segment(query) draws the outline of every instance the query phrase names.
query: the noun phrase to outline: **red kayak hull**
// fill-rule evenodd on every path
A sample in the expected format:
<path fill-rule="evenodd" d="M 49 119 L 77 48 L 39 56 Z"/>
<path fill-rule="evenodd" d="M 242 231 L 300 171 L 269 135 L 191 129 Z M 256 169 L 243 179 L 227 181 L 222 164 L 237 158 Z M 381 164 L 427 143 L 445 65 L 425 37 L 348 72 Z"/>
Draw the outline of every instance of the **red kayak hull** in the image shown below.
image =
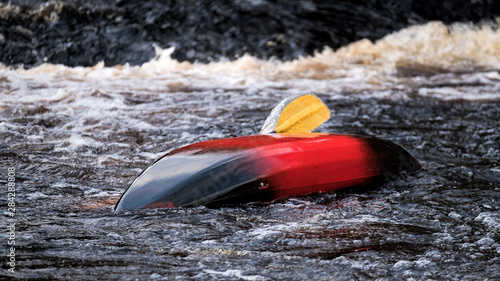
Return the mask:
<path fill-rule="evenodd" d="M 378 184 L 403 171 L 413 171 L 419 169 L 420 165 L 414 157 L 401 147 L 391 142 L 373 137 L 365 136 L 310 133 L 306 134 L 278 134 L 260 135 L 204 141 L 173 150 L 155 162 L 139 176 L 124 194 L 117 205 L 116 210 L 146 208 L 165 208 L 204 205 L 215 205 L 241 203 L 255 201 L 266 202 L 289 196 L 298 196 L 321 192 L 332 192 L 346 188 Z"/>

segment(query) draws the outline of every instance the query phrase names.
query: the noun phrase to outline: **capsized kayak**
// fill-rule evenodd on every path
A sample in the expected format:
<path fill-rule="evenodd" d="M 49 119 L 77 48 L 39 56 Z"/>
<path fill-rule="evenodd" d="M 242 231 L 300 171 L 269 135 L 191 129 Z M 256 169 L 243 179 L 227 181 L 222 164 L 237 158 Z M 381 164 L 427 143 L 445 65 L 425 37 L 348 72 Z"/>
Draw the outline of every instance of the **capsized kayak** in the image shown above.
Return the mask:
<path fill-rule="evenodd" d="M 413 171 L 421 168 L 417 160 L 403 148 L 392 142 L 369 136 L 313 133 L 302 133 L 298 134 L 266 134 L 204 141 L 179 148 L 168 153 L 156 161 L 139 175 L 122 196 L 114 210 L 126 210 L 131 209 L 187 207 L 203 205 L 212 206 L 250 202 L 269 202 L 283 197 L 304 195 L 322 192 L 331 192 L 346 188 L 375 185 L 404 171 Z"/>

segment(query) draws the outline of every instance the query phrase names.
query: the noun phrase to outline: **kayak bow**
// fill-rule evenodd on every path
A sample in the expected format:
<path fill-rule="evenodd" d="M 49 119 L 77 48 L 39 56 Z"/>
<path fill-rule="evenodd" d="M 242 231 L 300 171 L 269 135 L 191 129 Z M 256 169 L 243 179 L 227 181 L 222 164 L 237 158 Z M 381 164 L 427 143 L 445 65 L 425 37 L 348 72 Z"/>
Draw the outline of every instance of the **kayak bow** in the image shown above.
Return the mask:
<path fill-rule="evenodd" d="M 270 134 L 212 140 L 197 143 L 176 149 L 160 158 L 138 176 L 122 196 L 116 206 L 116 210 L 183 207 L 203 205 L 213 206 L 257 201 L 262 202 L 269 202 L 283 197 L 304 195 L 321 192 L 331 192 L 345 188 L 378 184 L 403 171 L 412 171 L 420 169 L 420 165 L 414 157 L 401 147 L 391 142 L 368 136 L 310 133 L 298 134 Z"/>

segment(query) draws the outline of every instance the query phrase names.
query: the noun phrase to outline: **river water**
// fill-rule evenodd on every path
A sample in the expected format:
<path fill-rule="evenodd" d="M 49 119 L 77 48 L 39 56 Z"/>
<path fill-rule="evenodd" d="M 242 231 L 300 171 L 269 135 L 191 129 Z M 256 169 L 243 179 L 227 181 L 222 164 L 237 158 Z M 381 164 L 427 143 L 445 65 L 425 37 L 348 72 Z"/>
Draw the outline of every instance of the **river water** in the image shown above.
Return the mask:
<path fill-rule="evenodd" d="M 447 26 L 439 21 L 423 25 L 411 26 L 373 43 L 367 40 L 358 41 L 334 51 L 330 49 L 291 61 L 263 60 L 247 55 L 236 60 L 205 63 L 178 62 L 170 57 L 174 49 L 158 49 L 156 58 L 139 66 L 98 64 L 92 67 L 70 67 L 45 63 L 31 69 L 0 67 L 1 197 L 2 221 L 15 222 L 15 273 L 8 272 L 9 230 L 0 233 L 2 260 L 0 278 L 84 280 L 346 280 L 379 278 L 383 280 L 497 280 L 500 276 L 500 32 L 487 26 L 453 25 Z M 423 170 L 404 175 L 373 190 L 290 198 L 267 204 L 255 203 L 211 209 L 206 207 L 113 212 L 114 203 L 138 174 L 159 156 L 179 146 L 210 139 L 256 134 L 273 106 L 287 95 L 314 91 L 332 109 L 332 118 L 316 131 L 375 135 L 402 145 L 421 162 Z M 15 168 L 16 210 L 12 218 L 8 211 L 8 168 Z"/>

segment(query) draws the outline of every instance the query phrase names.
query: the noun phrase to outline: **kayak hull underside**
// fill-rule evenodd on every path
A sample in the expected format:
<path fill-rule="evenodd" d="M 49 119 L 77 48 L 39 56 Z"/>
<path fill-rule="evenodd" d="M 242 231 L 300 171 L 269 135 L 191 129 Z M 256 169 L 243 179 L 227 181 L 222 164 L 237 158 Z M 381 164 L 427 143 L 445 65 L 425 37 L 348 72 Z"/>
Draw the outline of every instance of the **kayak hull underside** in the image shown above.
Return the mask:
<path fill-rule="evenodd" d="M 250 202 L 269 202 L 283 197 L 304 195 L 321 192 L 331 192 L 346 188 L 378 184 L 404 171 L 413 171 L 419 169 L 420 165 L 414 157 L 400 146 L 388 141 L 373 137 L 365 136 L 307 133 L 309 134 L 271 134 L 213 140 L 193 144 L 174 150 L 157 160 L 136 179 L 122 196 L 116 206 L 116 210 L 148 208 L 166 208 L 205 205 L 212 206 Z"/>

